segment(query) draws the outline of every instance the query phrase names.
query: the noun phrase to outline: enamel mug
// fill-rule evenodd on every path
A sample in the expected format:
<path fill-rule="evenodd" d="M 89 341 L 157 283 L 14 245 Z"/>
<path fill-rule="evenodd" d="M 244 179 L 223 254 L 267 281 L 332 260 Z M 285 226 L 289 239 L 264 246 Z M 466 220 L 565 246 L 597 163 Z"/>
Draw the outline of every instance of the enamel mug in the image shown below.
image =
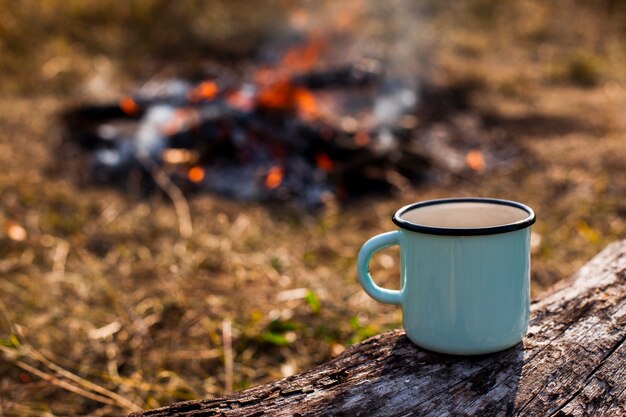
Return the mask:
<path fill-rule="evenodd" d="M 456 198 L 425 201 L 409 205 L 397 210 L 392 220 L 400 229 L 378 235 L 368 240 L 359 251 L 357 268 L 359 281 L 367 293 L 378 302 L 401 305 L 403 315 L 403 325 L 407 336 L 414 344 L 429 350 L 448 354 L 465 355 L 485 354 L 506 349 L 521 341 L 527 330 L 529 318 L 530 290 L 530 227 L 535 221 L 535 214 L 531 208 L 513 201 L 484 198 Z M 393 290 L 382 288 L 374 283 L 369 272 L 369 260 L 375 252 L 393 245 L 400 245 L 401 290 Z"/>

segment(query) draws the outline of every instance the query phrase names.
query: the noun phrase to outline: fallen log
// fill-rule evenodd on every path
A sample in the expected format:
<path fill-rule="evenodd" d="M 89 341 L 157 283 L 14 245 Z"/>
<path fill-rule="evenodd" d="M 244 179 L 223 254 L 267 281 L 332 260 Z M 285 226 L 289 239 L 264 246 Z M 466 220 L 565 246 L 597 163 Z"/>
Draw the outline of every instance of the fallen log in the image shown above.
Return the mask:
<path fill-rule="evenodd" d="M 303 373 L 255 387 L 222 398 L 183 402 L 157 409 L 131 414 L 135 417 L 194 416 L 303 416 L 326 415 L 369 416 L 430 415 L 436 416 L 459 415 L 520 415 L 531 416 L 626 415 L 626 240 L 610 245 L 572 277 L 560 283 L 553 293 L 531 305 L 531 324 L 524 342 L 500 353 L 473 357 L 456 357 L 428 352 L 413 345 L 401 331 L 393 331 L 369 339 L 348 349 L 338 358 Z"/>

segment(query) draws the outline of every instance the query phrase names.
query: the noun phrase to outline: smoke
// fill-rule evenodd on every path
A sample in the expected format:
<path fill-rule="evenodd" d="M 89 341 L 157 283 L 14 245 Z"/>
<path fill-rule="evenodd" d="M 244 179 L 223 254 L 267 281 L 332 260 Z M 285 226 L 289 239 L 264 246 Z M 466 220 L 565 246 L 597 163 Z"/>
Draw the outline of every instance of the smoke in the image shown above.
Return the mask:
<path fill-rule="evenodd" d="M 383 25 L 381 32 L 382 55 L 381 60 L 385 68 L 385 78 L 381 83 L 375 99 L 373 113 L 374 125 L 378 127 L 377 146 L 380 152 L 389 152 L 394 150 L 394 144 L 398 143 L 393 138 L 392 128 L 400 117 L 414 111 L 419 102 L 419 65 L 421 33 L 419 31 L 421 27 L 419 16 L 413 2 L 406 0 L 392 0 L 383 2 L 370 1 L 370 5 L 374 8 L 374 15 L 379 23 Z"/>
<path fill-rule="evenodd" d="M 305 38 L 325 39 L 327 46 L 317 65 L 329 67 L 367 61 L 374 62 L 383 69 L 383 77 L 376 90 L 371 92 L 369 107 L 373 109 L 370 124 L 379 132 L 380 149 L 385 149 L 385 143 L 394 143 L 389 139 L 390 129 L 401 116 L 413 112 L 420 102 L 420 81 L 428 67 L 432 31 L 422 18 L 423 6 L 418 2 L 407 0 L 353 0 L 351 1 L 322 1 L 298 3 L 291 11 L 288 24 L 292 33 Z"/>

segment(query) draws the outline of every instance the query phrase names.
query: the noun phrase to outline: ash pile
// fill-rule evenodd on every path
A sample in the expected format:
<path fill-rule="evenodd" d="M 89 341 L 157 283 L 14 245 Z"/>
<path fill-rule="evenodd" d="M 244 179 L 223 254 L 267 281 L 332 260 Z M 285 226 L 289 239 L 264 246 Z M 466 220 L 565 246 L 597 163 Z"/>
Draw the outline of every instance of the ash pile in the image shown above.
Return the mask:
<path fill-rule="evenodd" d="M 142 194 L 156 190 L 155 176 L 164 174 L 186 193 L 205 191 L 244 201 L 287 201 L 299 207 L 314 209 L 334 200 L 341 201 L 369 193 L 392 193 L 430 176 L 436 168 L 459 174 L 468 171 L 480 174 L 494 160 L 492 151 L 481 149 L 483 132 L 477 119 L 464 114 L 465 100 L 454 92 L 421 87 L 419 96 L 416 83 L 386 77 L 377 62 L 369 62 L 311 71 L 311 45 L 290 50 L 276 66 L 260 65 L 245 78 L 217 72 L 195 82 L 179 78 L 149 81 L 130 96 L 122 97 L 117 103 L 79 106 L 67 111 L 64 118 L 68 136 L 88 153 L 93 181 L 115 184 L 130 190 L 130 183 L 138 184 Z M 442 123 L 442 114 L 455 116 Z"/>

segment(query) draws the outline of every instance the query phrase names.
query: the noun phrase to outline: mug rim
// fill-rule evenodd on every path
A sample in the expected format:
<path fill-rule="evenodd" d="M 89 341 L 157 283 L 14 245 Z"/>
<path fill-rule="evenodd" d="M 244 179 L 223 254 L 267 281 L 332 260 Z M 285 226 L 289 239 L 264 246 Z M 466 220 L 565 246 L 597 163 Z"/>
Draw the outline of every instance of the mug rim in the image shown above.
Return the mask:
<path fill-rule="evenodd" d="M 505 233 L 520 230 L 528 227 L 535 223 L 536 219 L 534 211 L 529 207 L 523 204 L 514 201 L 494 198 L 470 197 L 462 197 L 458 198 L 449 198 L 428 200 L 407 205 L 396 211 L 391 220 L 399 227 L 406 230 L 427 234 L 450 236 L 470 236 L 487 235 Z M 466 202 L 472 202 L 511 206 L 526 211 L 529 215 L 521 220 L 505 224 L 485 227 L 461 228 L 453 228 L 421 225 L 404 219 L 401 216 L 414 209 L 426 206 L 453 203 L 463 203 Z"/>

